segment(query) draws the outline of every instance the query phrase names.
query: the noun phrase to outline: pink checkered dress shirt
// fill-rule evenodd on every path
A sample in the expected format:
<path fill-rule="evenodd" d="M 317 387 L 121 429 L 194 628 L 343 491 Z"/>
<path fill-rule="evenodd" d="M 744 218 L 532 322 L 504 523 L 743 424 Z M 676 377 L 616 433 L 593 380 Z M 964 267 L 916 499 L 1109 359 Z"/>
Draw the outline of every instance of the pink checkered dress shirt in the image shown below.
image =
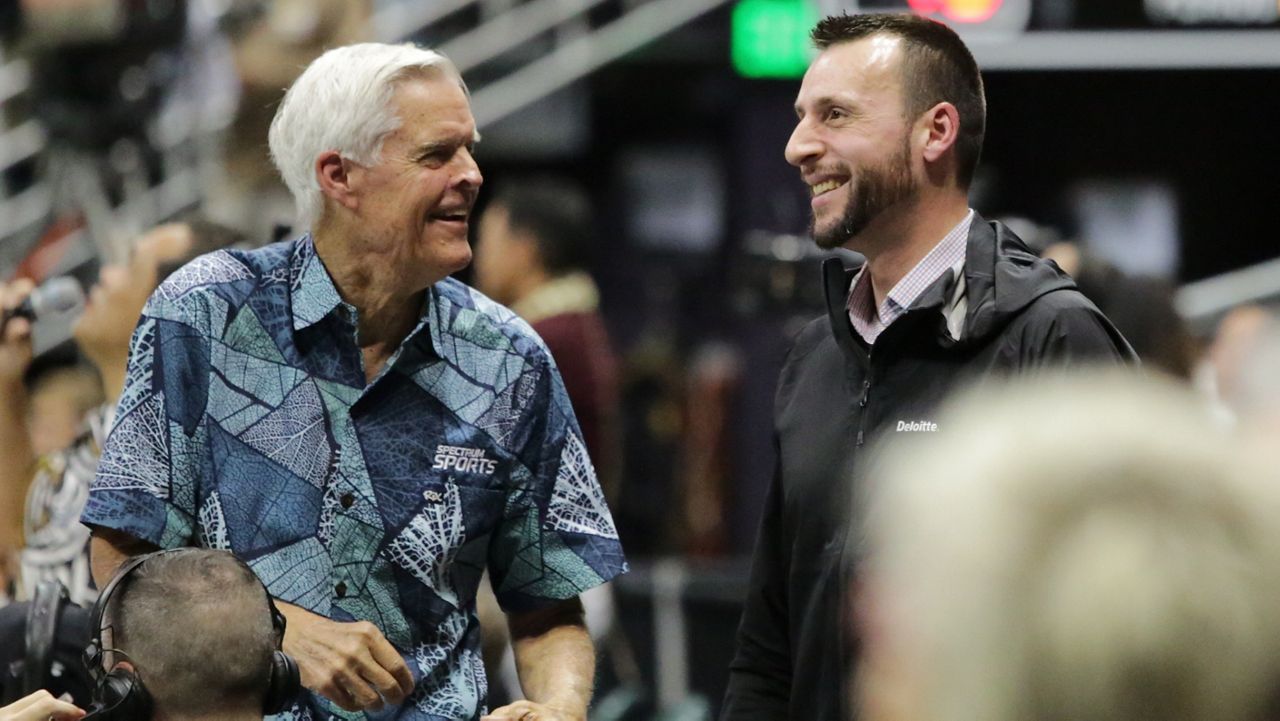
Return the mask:
<path fill-rule="evenodd" d="M 975 213 L 971 208 L 967 215 L 909 272 L 888 293 L 879 308 L 875 307 L 871 279 L 864 266 L 852 279 L 847 304 L 847 308 L 852 326 L 868 345 L 873 345 L 880 334 L 909 308 L 919 295 L 949 269 L 955 268 L 958 274 L 963 266 L 969 229 Z M 949 302 L 949 316 L 964 296 L 962 282 Z M 958 328 L 952 328 L 953 336 L 958 335 Z"/>

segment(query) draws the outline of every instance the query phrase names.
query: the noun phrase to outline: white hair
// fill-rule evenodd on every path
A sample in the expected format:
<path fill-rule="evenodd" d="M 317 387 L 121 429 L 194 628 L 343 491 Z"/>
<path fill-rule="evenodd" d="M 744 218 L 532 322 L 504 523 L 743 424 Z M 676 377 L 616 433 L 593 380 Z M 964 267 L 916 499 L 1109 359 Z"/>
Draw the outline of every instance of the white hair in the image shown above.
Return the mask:
<path fill-rule="evenodd" d="M 312 62 L 287 91 L 273 119 L 269 133 L 269 142 L 272 159 L 294 198 L 299 221 L 308 227 L 318 221 L 323 207 L 323 200 L 315 169 L 316 158 L 322 152 L 335 151 L 344 157 L 363 165 L 375 164 L 380 156 L 383 139 L 401 125 L 391 102 L 398 83 L 407 78 L 438 71 L 467 89 L 453 63 L 440 53 L 408 44 L 361 43 L 329 50 Z"/>
<path fill-rule="evenodd" d="M 1215 721 L 1259 719 L 1280 677 L 1280 478 L 1210 422 L 1197 402 L 1170 384 L 1128 376 L 1026 379 L 1008 388 L 973 392 L 939 417 L 937 436 L 889 450 L 866 511 L 869 556 L 863 569 L 873 634 L 907 670 L 904 696 L 917 705 L 913 721 Z M 875 688 L 865 687 L 863 696 L 875 702 Z"/>

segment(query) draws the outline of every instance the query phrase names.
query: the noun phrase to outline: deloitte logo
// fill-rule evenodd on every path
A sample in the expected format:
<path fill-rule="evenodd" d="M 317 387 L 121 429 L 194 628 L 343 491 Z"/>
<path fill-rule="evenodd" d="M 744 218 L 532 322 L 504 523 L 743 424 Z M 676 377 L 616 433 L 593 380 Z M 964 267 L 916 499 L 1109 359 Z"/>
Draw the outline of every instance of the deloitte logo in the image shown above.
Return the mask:
<path fill-rule="evenodd" d="M 913 421 L 899 420 L 896 427 L 896 432 L 935 432 L 939 429 L 937 423 L 925 420 Z"/>

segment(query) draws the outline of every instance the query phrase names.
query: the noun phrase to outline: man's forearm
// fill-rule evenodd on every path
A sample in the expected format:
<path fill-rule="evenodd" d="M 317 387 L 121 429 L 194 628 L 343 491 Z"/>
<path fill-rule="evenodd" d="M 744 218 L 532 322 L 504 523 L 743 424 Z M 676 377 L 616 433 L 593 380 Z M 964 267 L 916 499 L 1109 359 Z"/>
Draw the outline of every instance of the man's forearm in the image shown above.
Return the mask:
<path fill-rule="evenodd" d="M 124 561 L 133 556 L 157 550 L 156 546 L 145 541 L 140 540 L 122 532 L 103 528 L 96 528 L 93 533 L 90 549 L 90 558 L 91 570 L 95 584 L 100 589 L 104 587 Z"/>
<path fill-rule="evenodd" d="M 522 688 L 528 700 L 556 709 L 576 719 L 584 719 L 592 694 L 595 669 L 594 647 L 585 625 L 581 604 L 576 598 L 551 608 L 512 616 L 509 621 L 516 664 Z"/>

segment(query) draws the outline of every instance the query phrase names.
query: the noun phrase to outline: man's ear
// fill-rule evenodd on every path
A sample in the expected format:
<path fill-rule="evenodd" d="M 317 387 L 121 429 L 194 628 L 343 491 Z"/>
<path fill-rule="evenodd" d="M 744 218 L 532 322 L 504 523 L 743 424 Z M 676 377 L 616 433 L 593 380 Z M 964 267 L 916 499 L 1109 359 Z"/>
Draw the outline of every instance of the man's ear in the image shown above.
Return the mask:
<path fill-rule="evenodd" d="M 935 163 L 956 145 L 960 128 L 960 121 L 958 111 L 954 105 L 945 101 L 937 104 L 922 114 L 917 125 L 919 135 L 923 137 L 923 156 L 927 163 Z"/>
<path fill-rule="evenodd" d="M 354 211 L 358 206 L 358 199 L 353 187 L 352 178 L 353 164 L 335 151 L 325 151 L 318 155 L 315 162 L 315 172 L 322 194 L 342 206 Z"/>

